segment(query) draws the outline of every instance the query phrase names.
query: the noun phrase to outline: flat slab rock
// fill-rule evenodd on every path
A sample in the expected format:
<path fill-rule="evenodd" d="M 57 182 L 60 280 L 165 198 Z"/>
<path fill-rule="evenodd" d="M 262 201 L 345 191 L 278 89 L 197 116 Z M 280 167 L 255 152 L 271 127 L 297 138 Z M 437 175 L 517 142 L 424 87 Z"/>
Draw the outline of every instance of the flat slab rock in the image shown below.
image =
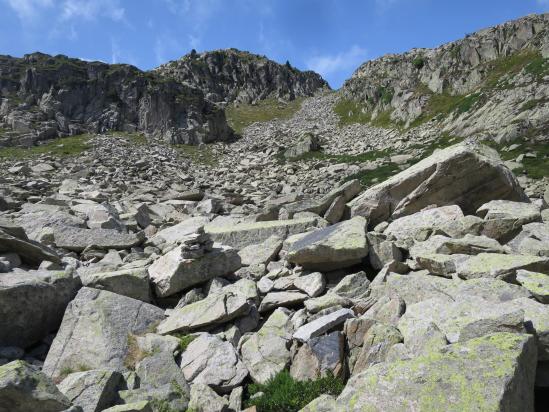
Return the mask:
<path fill-rule="evenodd" d="M 82 251 L 87 247 L 92 245 L 102 249 L 127 249 L 140 244 L 144 241 L 144 236 L 142 232 L 136 234 L 120 232 L 112 229 L 88 229 L 72 227 L 67 227 L 62 229 L 56 229 L 54 232 L 54 243 L 57 247 L 78 252 Z"/>
<path fill-rule="evenodd" d="M 321 229 L 315 230 L 307 234 L 292 244 L 288 252 L 287 259 L 291 262 L 302 266 L 307 269 L 328 271 L 343 268 L 357 264 L 368 254 L 368 244 L 366 236 L 366 232 L 367 220 L 359 216 L 349 220 Z"/>

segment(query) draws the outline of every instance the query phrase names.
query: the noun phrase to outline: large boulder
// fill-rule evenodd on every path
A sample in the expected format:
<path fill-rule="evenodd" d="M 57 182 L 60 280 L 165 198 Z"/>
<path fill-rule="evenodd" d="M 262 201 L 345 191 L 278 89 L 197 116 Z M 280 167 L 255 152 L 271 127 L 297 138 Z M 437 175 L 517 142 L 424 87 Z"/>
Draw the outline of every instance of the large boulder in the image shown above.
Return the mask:
<path fill-rule="evenodd" d="M 432 205 L 442 206 L 449 205 L 458 205 L 467 214 L 473 214 L 483 204 L 491 200 L 500 199 L 518 201 L 527 201 L 527 198 L 513 174 L 501 161 L 496 151 L 480 144 L 465 142 L 436 152 L 432 155 L 382 183 L 368 189 L 349 204 L 352 216 L 365 216 L 372 227 L 381 222 L 412 214 Z"/>
<path fill-rule="evenodd" d="M 524 326 L 525 314 L 521 307 L 514 306 L 507 302 L 496 304 L 478 297 L 463 295 L 454 300 L 450 298 L 434 298 L 408 306 L 406 312 L 398 322 L 398 327 L 404 337 L 405 341 L 420 332 L 428 329 L 431 324 L 435 324 L 445 335 L 450 343 L 461 341 L 495 332 L 514 332 L 523 333 L 527 332 Z"/>
<path fill-rule="evenodd" d="M 288 252 L 287 259 L 291 262 L 302 266 L 307 269 L 321 270 L 325 271 L 349 267 L 361 262 L 361 261 L 368 253 L 368 244 L 366 236 L 366 228 L 367 224 L 366 219 L 358 216 L 350 220 L 345 221 L 329 227 L 312 231 L 292 244 Z"/>
<path fill-rule="evenodd" d="M 81 285 L 80 279 L 73 276 L 71 272 L 59 271 L 17 271 L 0 275 L 0 346 L 8 346 L 12 345 L 25 348 L 38 342 L 59 327 L 67 306 L 74 297 Z"/>
<path fill-rule="evenodd" d="M 254 382 L 261 383 L 265 383 L 271 378 L 286 368 L 290 361 L 290 352 L 289 348 L 293 332 L 293 328 L 289 313 L 286 309 L 279 308 L 273 312 L 265 323 L 258 332 L 243 337 L 241 344 L 241 352 L 242 360 L 249 371 L 250 375 Z"/>
<path fill-rule="evenodd" d="M 241 267 L 241 261 L 237 251 L 229 247 L 221 245 L 214 245 L 213 249 L 196 258 L 187 258 L 185 246 L 178 246 L 154 262 L 148 269 L 150 278 L 154 285 L 155 289 L 157 295 L 163 297 L 171 295 L 188 288 L 197 284 L 203 283 L 213 278 L 226 275 L 237 270 Z"/>
<path fill-rule="evenodd" d="M 207 334 L 203 334 L 191 342 L 181 356 L 180 365 L 187 381 L 192 382 L 192 384 L 206 384 L 220 392 L 226 393 L 235 387 L 241 384 L 248 374 L 246 367 L 240 360 L 232 344 L 214 335 Z"/>
<path fill-rule="evenodd" d="M 470 411 L 501 412 L 524 411 L 532 412 L 534 408 L 534 386 L 536 363 L 536 349 L 533 337 L 525 334 L 497 333 L 457 344 L 447 346 L 441 351 L 434 351 L 412 360 L 381 363 L 373 366 L 350 379 L 332 411 L 442 411 L 455 412 Z"/>
<path fill-rule="evenodd" d="M 549 222 L 540 223 L 536 222 L 524 225 L 521 232 L 507 244 L 515 253 L 549 257 Z"/>
<path fill-rule="evenodd" d="M 174 332 L 180 332 L 184 333 L 206 328 L 225 323 L 238 317 L 246 315 L 250 311 L 250 306 L 247 296 L 232 289 L 223 289 L 218 293 L 213 293 L 204 299 L 173 310 L 168 318 L 158 325 L 157 330 L 159 334 L 168 334 Z"/>
<path fill-rule="evenodd" d="M 23 361 L 14 361 L 0 367 L 0 412 L 28 412 L 32 411 L 51 412 L 59 412 L 64 411 L 70 407 L 71 403 L 59 390 L 51 380 L 35 366 L 30 365 Z"/>
<path fill-rule="evenodd" d="M 505 243 L 520 232 L 522 226 L 529 223 L 541 221 L 541 215 L 540 206 L 532 203 L 517 202 L 501 200 L 493 200 L 481 206 L 475 214 L 485 219 L 482 230 L 483 235 L 493 238 Z"/>
<path fill-rule="evenodd" d="M 84 287 L 80 291 L 67 308 L 60 328 L 50 348 L 42 370 L 49 376 L 56 378 L 64 374 L 68 371 L 75 371 L 83 368 L 90 369 L 110 369 L 120 371 L 127 371 L 128 360 L 135 355 L 135 339 L 134 335 L 142 334 L 164 318 L 163 310 L 147 303 L 110 292 Z"/>
<path fill-rule="evenodd" d="M 69 375 L 58 385 L 59 390 L 69 399 L 71 403 L 82 408 L 83 412 L 96 412 L 101 411 L 115 403 L 117 398 L 117 390 L 122 381 L 122 375 L 118 372 L 107 370 L 89 370 L 91 371 L 76 372 Z"/>

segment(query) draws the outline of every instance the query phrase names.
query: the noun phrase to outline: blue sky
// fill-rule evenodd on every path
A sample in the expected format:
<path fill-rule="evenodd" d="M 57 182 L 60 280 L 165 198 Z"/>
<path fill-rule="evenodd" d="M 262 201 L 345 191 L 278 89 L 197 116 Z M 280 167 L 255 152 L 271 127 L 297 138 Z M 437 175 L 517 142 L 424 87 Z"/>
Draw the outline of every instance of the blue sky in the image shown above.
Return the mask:
<path fill-rule="evenodd" d="M 114 63 L 129 63 L 143 69 L 149 69 L 169 60 L 177 59 L 194 48 L 200 51 L 231 47 L 263 54 L 282 63 L 288 60 L 299 69 L 312 69 L 321 73 L 336 89 L 364 61 L 388 53 L 402 52 L 414 47 L 432 47 L 461 37 L 476 30 L 528 14 L 549 11 L 549 0 L 275 0 L 0 0 L 0 54 L 18 56 L 35 51 Z"/>

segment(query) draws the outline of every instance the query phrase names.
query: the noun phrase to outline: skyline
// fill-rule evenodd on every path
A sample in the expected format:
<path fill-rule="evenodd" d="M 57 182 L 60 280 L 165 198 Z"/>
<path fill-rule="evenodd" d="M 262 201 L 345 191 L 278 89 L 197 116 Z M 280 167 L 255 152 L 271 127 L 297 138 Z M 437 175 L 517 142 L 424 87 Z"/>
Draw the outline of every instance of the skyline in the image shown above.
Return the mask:
<path fill-rule="evenodd" d="M 415 47 L 434 47 L 463 37 L 468 33 L 529 14 L 549 11 L 549 0 L 529 0 L 518 2 L 511 0 L 476 2 L 465 0 L 459 3 L 430 0 L 235 0 L 231 1 L 209 0 L 0 0 L 0 11 L 6 23 L 0 28 L 0 54 L 19 56 L 36 51 L 110 63 L 128 63 L 146 71 L 168 61 L 178 59 L 194 48 L 199 52 L 232 47 L 262 55 L 281 63 L 288 61 L 300 70 L 314 70 L 320 74 L 336 89 L 364 62 L 388 53 L 400 53 Z"/>

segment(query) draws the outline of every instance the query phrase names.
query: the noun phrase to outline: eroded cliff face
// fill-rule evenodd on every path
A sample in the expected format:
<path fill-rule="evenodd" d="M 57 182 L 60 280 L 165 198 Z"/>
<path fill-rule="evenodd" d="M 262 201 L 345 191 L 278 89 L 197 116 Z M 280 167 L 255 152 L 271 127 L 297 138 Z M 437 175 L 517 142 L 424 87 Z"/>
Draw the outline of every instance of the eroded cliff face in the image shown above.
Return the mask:
<path fill-rule="evenodd" d="M 355 110 L 359 110 L 375 119 L 406 127 L 413 127 L 429 121 L 439 122 L 445 131 L 464 136 L 475 134 L 492 136 L 499 140 L 510 140 L 528 130 L 531 135 L 541 134 L 549 123 L 549 14 L 528 16 L 471 34 L 460 40 L 432 49 L 415 49 L 403 54 L 391 54 L 365 63 L 358 68 L 342 89 L 342 99 L 356 103 Z"/>
<path fill-rule="evenodd" d="M 173 143 L 187 143 L 194 144 L 227 140 L 232 137 L 232 131 L 226 123 L 224 112 L 206 99 L 200 90 L 150 73 L 143 72 L 130 65 L 110 65 L 98 62 L 87 62 L 62 56 L 51 56 L 39 53 L 35 53 L 19 58 L 0 56 L 0 125 L 4 130 L 1 141 L 3 145 L 30 145 L 49 138 L 84 133 L 97 133 L 113 130 L 133 132 L 138 131 L 160 136 Z"/>
<path fill-rule="evenodd" d="M 157 68 L 155 72 L 165 77 L 174 79 L 200 89 L 206 94 L 207 98 L 215 102 L 225 102 L 250 103 L 268 98 L 277 98 L 287 100 L 292 100 L 297 97 L 312 96 L 317 90 L 329 87 L 319 74 L 310 71 L 302 72 L 294 68 L 289 64 L 282 65 L 261 56 L 233 49 L 228 49 L 201 53 L 192 52 L 179 60 L 170 62 Z"/>

